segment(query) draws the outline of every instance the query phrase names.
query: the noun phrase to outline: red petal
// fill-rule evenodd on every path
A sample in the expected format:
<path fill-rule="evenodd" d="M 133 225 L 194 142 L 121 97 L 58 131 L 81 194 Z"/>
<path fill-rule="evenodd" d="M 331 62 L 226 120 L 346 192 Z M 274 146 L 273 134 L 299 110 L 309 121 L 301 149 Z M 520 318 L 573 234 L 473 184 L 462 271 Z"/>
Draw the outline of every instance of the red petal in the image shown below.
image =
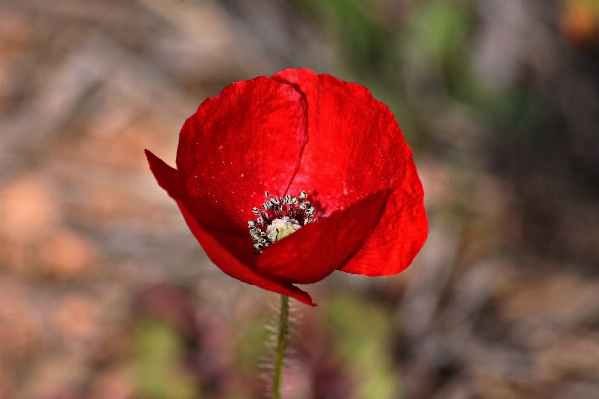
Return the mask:
<path fill-rule="evenodd" d="M 250 210 L 264 202 L 264 192 L 268 190 L 275 195 L 284 195 L 297 168 L 306 137 L 306 105 L 302 95 L 288 85 L 279 83 L 265 77 L 259 77 L 252 80 L 235 83 L 227 87 L 218 95 L 203 102 L 196 113 L 186 121 L 181 131 L 177 157 L 180 183 L 186 206 L 203 228 L 212 228 L 241 235 L 248 235 L 247 222 L 255 217 Z"/>
<path fill-rule="evenodd" d="M 402 186 L 394 191 L 387 203 L 387 207 L 378 226 L 357 254 L 344 266 L 340 270 L 349 273 L 371 276 L 386 276 L 398 274 L 409 266 L 422 247 L 428 234 L 428 223 L 423 201 L 423 193 L 422 186 L 413 164 L 408 170 Z"/>
<path fill-rule="evenodd" d="M 258 260 L 256 268 L 258 272 L 286 282 L 304 284 L 320 281 L 342 265 L 356 253 L 371 234 L 378 222 L 384 210 L 390 191 L 386 190 L 371 195 L 347 209 L 335 212 L 331 216 L 316 223 L 309 224 L 282 240 L 275 243 L 266 249 Z"/>
<path fill-rule="evenodd" d="M 412 154 L 393 115 L 387 106 L 373 98 L 370 91 L 360 85 L 344 82 L 329 75 L 319 75 L 307 69 L 287 69 L 276 74 L 273 79 L 290 84 L 306 95 L 308 106 L 308 142 L 304 149 L 300 166 L 290 188 L 291 194 L 303 190 L 313 193 L 313 202 L 325 215 L 337 209 L 343 209 L 370 194 L 385 189 L 393 189 L 393 193 L 379 224 L 362 250 L 341 270 L 366 275 L 385 275 L 397 273 L 407 267 L 423 243 L 428 228 L 422 198 L 422 188 L 415 169 Z"/>
<path fill-rule="evenodd" d="M 190 229 L 212 261 L 225 273 L 241 281 L 275 292 L 293 297 L 300 301 L 313 306 L 315 305 L 307 293 L 290 284 L 283 284 L 275 280 L 269 279 L 258 274 L 251 268 L 258 258 L 252 252 L 252 242 L 248 233 L 246 237 L 215 231 L 210 231 L 201 227 L 179 199 L 177 175 L 177 170 L 169 166 L 149 151 L 145 150 L 150 167 L 159 184 L 169 195 L 175 199 Z M 224 240 L 227 244 L 227 249 L 221 244 Z"/>
<path fill-rule="evenodd" d="M 228 250 L 218 238 L 209 229 L 203 228 L 185 206 L 181 200 L 176 201 L 190 229 L 207 254 L 211 261 L 220 268 L 223 272 L 236 279 L 283 295 L 287 295 L 309 305 L 315 306 L 309 294 L 288 283 L 282 283 L 276 280 L 265 277 L 259 274 L 246 264 L 241 261 Z M 248 253 L 255 257 L 250 249 Z"/>
<path fill-rule="evenodd" d="M 319 75 L 307 69 L 287 69 L 276 74 L 273 79 L 283 79 L 299 88 L 307 96 L 308 110 L 308 142 L 303 151 L 300 167 L 290 187 L 290 192 L 294 193 L 303 190 L 318 193 L 316 198 L 328 207 L 327 212 L 345 208 L 371 193 L 401 185 L 408 163 L 412 161 L 411 152 L 393 115 L 386 105 L 373 98 L 369 90 L 359 85 L 345 82 L 328 75 Z"/>
<path fill-rule="evenodd" d="M 148 150 L 144 150 L 151 170 L 157 181 L 160 187 L 162 187 L 172 198 L 176 199 L 180 197 L 178 182 L 178 175 L 177 170 L 171 167 Z"/>

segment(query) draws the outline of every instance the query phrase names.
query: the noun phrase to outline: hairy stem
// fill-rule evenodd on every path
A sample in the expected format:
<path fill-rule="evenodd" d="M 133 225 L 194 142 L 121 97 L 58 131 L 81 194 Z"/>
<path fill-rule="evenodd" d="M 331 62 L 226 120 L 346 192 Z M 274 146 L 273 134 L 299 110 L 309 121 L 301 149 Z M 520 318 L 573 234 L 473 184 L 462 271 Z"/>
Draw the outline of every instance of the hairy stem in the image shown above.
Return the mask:
<path fill-rule="evenodd" d="M 271 397 L 273 399 L 281 399 L 281 390 L 284 361 L 289 325 L 289 297 L 281 294 L 281 304 L 276 349 L 272 384 Z"/>

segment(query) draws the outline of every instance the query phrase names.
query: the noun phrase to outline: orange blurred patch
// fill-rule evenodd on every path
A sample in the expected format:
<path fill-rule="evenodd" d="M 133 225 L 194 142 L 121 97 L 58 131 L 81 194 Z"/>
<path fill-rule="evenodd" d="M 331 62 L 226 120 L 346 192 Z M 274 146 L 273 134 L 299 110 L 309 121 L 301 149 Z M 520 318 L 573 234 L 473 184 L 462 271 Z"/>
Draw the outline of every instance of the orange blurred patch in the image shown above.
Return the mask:
<path fill-rule="evenodd" d="M 57 330 L 61 332 L 63 337 L 68 340 L 87 340 L 92 337 L 98 326 L 97 319 L 99 311 L 98 305 L 91 299 L 80 295 L 69 295 L 64 298 L 57 311 L 55 319 Z"/>
<path fill-rule="evenodd" d="M 590 6 L 583 3 L 576 3 L 566 8 L 562 16 L 562 29 L 569 42 L 574 46 L 580 48 L 586 48 L 598 42 L 599 27 L 598 25 L 599 17 Z"/>
<path fill-rule="evenodd" d="M 41 245 L 41 259 L 46 273 L 52 277 L 63 278 L 74 277 L 80 275 L 89 269 L 92 264 L 96 254 L 94 246 L 87 240 L 74 233 L 67 230 L 58 230 L 46 241 Z"/>
<path fill-rule="evenodd" d="M 41 178 L 32 176 L 26 176 L 8 184 L 0 192 L 0 261 L 10 269 L 18 273 L 30 273 L 37 256 L 37 248 L 54 229 L 60 219 L 58 199 L 56 193 L 48 183 Z"/>
<path fill-rule="evenodd" d="M 59 218 L 59 206 L 57 201 L 56 194 L 46 182 L 37 177 L 30 176 L 19 179 L 5 187 L 0 195 L 0 218 L 1 222 L 0 233 L 11 241 L 21 242 L 34 241 L 46 235 L 53 227 Z"/>
<path fill-rule="evenodd" d="M 127 399 L 135 397 L 130 375 L 126 370 L 111 370 L 100 376 L 95 382 L 93 391 L 91 395 L 92 399 Z"/>

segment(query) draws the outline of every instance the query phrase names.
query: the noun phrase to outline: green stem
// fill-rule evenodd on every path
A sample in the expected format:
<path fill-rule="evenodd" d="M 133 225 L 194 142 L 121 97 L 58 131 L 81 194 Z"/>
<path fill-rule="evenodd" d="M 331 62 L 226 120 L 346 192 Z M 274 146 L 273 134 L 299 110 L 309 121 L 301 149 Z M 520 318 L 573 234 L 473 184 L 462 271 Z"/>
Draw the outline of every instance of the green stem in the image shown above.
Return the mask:
<path fill-rule="evenodd" d="M 289 327 L 288 318 L 289 320 L 289 297 L 281 294 L 281 305 L 276 348 L 271 395 L 271 399 L 281 399 L 281 387 L 285 352 Z"/>

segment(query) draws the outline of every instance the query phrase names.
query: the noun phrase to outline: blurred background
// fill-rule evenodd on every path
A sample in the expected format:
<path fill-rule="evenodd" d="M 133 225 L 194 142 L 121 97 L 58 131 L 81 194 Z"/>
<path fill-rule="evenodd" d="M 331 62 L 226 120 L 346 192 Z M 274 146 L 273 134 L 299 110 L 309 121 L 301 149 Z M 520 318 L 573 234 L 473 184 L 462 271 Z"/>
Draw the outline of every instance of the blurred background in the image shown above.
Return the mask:
<path fill-rule="evenodd" d="M 179 129 L 201 102 L 231 82 L 270 74 L 287 67 L 307 67 L 364 85 L 392 108 L 414 152 L 425 190 L 431 229 L 427 244 L 410 269 L 397 277 L 371 279 L 338 273 L 308 288 L 319 307 L 296 304 L 291 363 L 285 378 L 287 399 L 599 398 L 599 0 L 126 0 L 9 0 L 0 2 L 0 399 L 228 399 L 265 397 L 259 365 L 268 359 L 266 328 L 278 296 L 230 279 L 211 265 L 186 227 L 175 205 L 153 181 L 142 151 L 146 147 L 173 165 Z"/>

